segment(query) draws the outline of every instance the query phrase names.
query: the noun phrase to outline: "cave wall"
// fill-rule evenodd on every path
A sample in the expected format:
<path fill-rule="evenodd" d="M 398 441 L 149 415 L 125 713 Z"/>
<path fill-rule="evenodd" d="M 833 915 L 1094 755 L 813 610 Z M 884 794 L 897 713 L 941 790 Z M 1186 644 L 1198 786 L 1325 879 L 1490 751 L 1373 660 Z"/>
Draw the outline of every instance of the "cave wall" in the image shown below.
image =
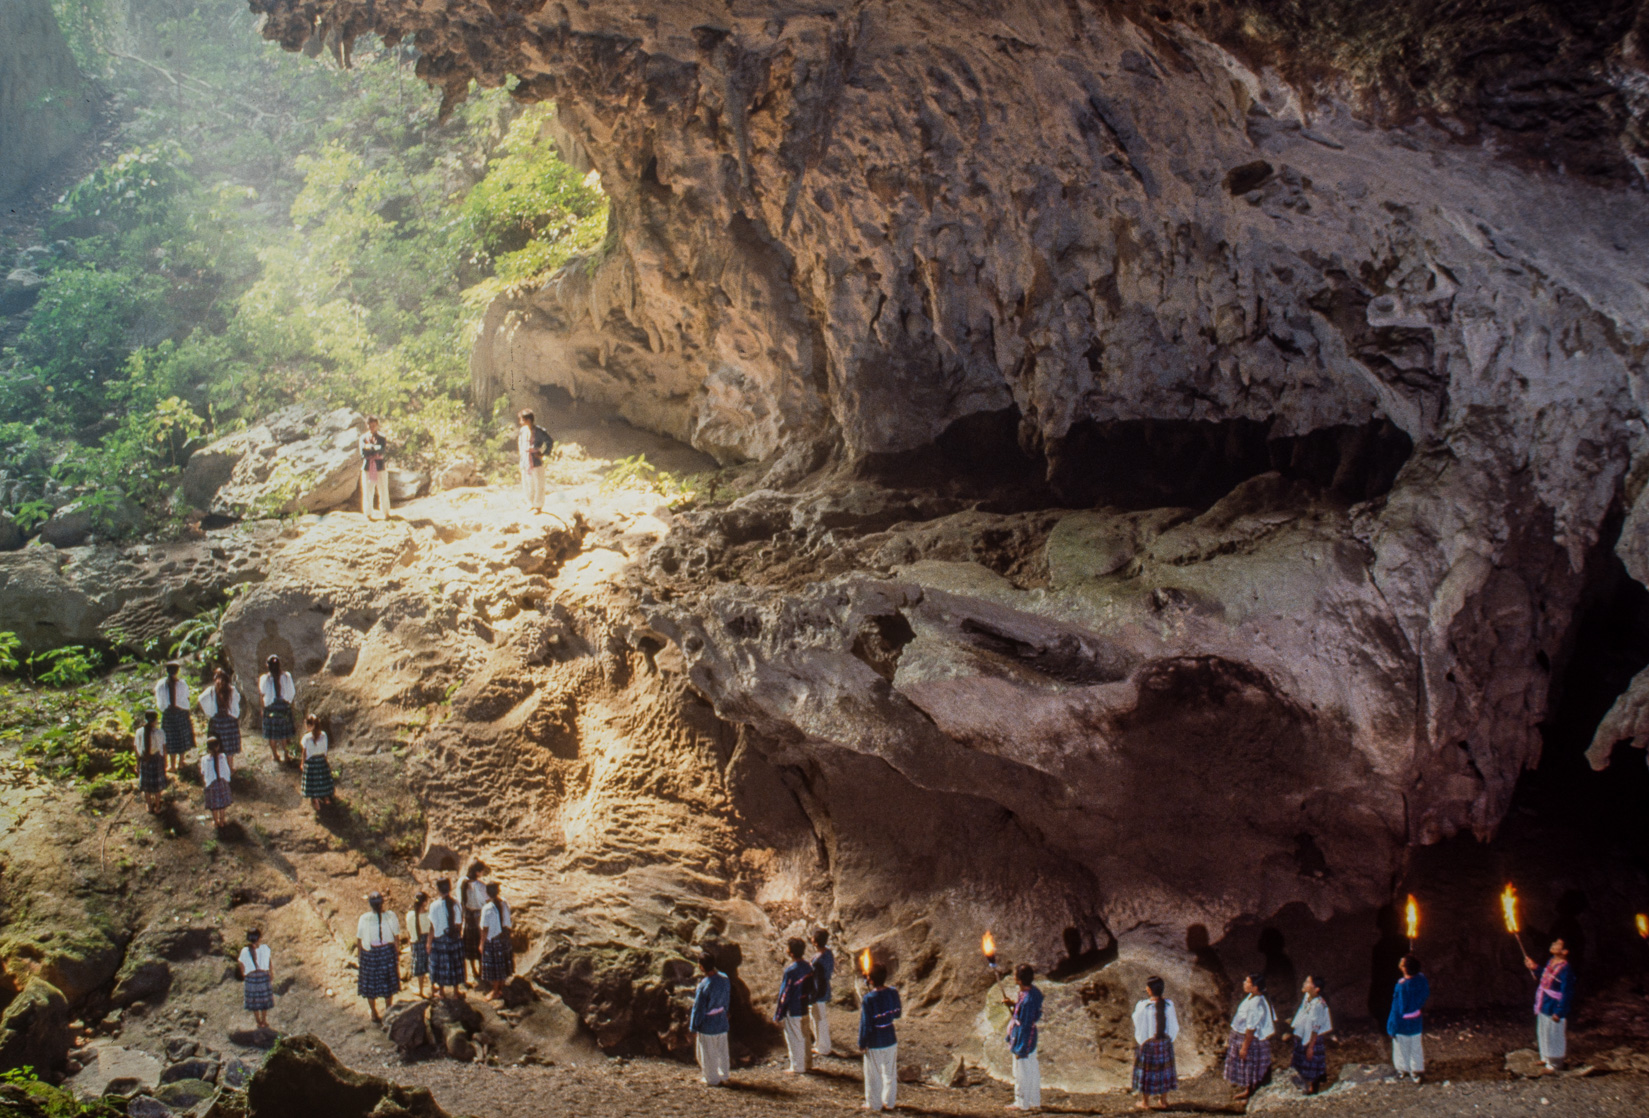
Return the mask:
<path fill-rule="evenodd" d="M 1643 201 L 1643 3 L 1367 5 L 1016 3 L 650 4 L 524 0 L 251 0 L 269 35 L 293 50 L 325 31 L 411 38 L 424 76 L 459 98 L 471 77 L 559 103 L 563 144 L 599 171 L 614 206 L 611 243 L 533 295 L 491 308 L 472 365 L 481 397 L 553 385 L 730 461 L 766 461 L 766 490 L 680 522 L 645 573 L 659 596 L 648 621 L 681 649 L 694 685 L 722 718 L 754 729 L 772 763 L 813 775 L 811 819 L 826 846 L 877 848 L 842 776 L 880 765 L 917 790 L 927 828 L 944 828 L 977 809 L 1007 812 L 1025 849 L 1059 867 L 1060 911 L 1025 936 L 1049 964 L 1067 920 L 1183 945 L 1185 932 L 1302 905 L 1320 919 L 1385 899 L 1411 845 L 1494 832 L 1541 747 L 1538 729 L 1601 527 L 1640 487 L 1649 232 Z M 1344 431 L 1400 431 L 1402 453 L 1345 458 L 1350 476 L 1326 488 L 1280 474 L 1234 477 L 1212 506 L 1036 511 L 988 522 L 886 477 L 868 489 L 812 473 L 830 458 L 846 470 L 967 442 L 997 419 L 1068 505 L 1074 476 L 1129 467 L 1117 430 L 1258 431 L 1305 447 Z M 867 857 L 832 866 L 835 904 L 922 884 Z M 1140 800 L 1207 824 L 1215 844 L 1172 843 Z M 1005 565 L 984 552 L 988 532 L 1019 541 Z M 928 897 L 950 888 L 928 867 Z"/>
<path fill-rule="evenodd" d="M 92 115 L 86 86 L 47 0 L 8 0 L 0 9 L 0 199 L 14 197 L 87 135 Z"/>

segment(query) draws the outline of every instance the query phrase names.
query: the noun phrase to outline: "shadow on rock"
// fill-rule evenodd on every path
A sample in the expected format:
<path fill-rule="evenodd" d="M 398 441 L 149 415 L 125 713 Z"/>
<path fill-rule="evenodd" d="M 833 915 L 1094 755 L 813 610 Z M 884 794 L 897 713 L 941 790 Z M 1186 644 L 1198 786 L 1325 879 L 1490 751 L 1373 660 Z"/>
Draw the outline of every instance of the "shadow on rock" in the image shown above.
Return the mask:
<path fill-rule="evenodd" d="M 403 1087 L 380 1078 L 356 1072 L 342 1065 L 319 1039 L 309 1034 L 280 1040 L 255 1074 L 247 1088 L 247 1118 L 365 1118 L 368 1114 L 383 1118 L 449 1118 L 448 1113 L 436 1104 L 428 1089 Z"/>

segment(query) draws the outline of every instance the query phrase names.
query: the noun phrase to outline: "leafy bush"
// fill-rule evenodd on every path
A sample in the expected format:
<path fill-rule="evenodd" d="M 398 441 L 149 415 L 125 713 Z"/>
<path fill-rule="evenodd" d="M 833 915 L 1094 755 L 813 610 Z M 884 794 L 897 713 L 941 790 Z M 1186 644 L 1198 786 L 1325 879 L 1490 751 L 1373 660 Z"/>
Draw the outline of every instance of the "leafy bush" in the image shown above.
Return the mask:
<path fill-rule="evenodd" d="M 0 635 L 0 672 L 16 673 L 20 666 L 20 662 L 16 654 L 22 642 L 15 632 L 3 631 Z"/>
<path fill-rule="evenodd" d="M 27 664 L 35 681 L 48 686 L 59 687 L 74 686 L 90 682 L 102 667 L 102 656 L 95 650 L 76 644 L 28 656 Z"/>

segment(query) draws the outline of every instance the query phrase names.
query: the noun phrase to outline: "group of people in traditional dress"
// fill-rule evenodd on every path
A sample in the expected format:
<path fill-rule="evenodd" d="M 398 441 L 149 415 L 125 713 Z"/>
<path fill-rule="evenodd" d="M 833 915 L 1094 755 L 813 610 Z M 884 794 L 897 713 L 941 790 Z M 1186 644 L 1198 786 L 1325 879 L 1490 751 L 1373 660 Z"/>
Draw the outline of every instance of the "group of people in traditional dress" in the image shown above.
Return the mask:
<path fill-rule="evenodd" d="M 181 677 L 182 662 L 170 661 L 154 690 L 155 708 L 144 712 L 143 722 L 133 734 L 139 788 L 151 813 L 162 812 L 168 779 L 181 773 L 186 755 L 197 746 L 189 683 Z M 206 746 L 199 762 L 205 806 L 217 828 L 225 827 L 233 800 L 232 781 L 237 757 L 242 752 L 241 697 L 227 668 L 217 667 L 210 686 L 198 697 L 197 704 L 206 722 Z M 291 743 L 296 735 L 292 703 L 295 696 L 295 684 L 277 656 L 269 656 L 258 684 L 262 705 L 262 734 L 277 765 L 291 763 Z M 298 791 L 317 810 L 333 801 L 336 787 L 328 758 L 329 737 L 318 716 L 312 712 L 305 717 Z"/>
<path fill-rule="evenodd" d="M 369 416 L 366 421 L 367 430 L 360 436 L 359 447 L 361 459 L 360 495 L 363 515 L 370 521 L 376 518 L 390 519 L 391 500 L 387 466 L 388 438 L 381 430 L 379 417 Z M 545 467 L 554 445 L 552 437 L 537 423 L 532 410 L 524 409 L 517 414 L 517 456 L 523 497 L 528 508 L 535 513 L 542 513 L 545 497 Z"/>

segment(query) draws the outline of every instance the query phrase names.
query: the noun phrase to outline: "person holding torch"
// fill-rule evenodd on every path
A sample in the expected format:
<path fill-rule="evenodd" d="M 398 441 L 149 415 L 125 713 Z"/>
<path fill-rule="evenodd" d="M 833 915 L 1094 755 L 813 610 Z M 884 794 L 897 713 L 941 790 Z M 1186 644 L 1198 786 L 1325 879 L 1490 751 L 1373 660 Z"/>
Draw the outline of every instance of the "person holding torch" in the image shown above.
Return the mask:
<path fill-rule="evenodd" d="M 1423 1008 L 1429 999 L 1429 983 L 1416 956 L 1409 954 L 1400 959 L 1399 968 L 1402 976 L 1396 984 L 1387 1023 L 1387 1032 L 1391 1039 L 1393 1065 L 1400 1079 L 1406 1077 L 1419 1084 L 1425 1068 L 1423 1045 L 1424 1020 Z"/>
<path fill-rule="evenodd" d="M 1002 998 L 1011 1013 L 1007 1042 L 1013 1057 L 1014 1102 L 1006 1109 L 1027 1111 L 1040 1109 L 1040 1072 L 1037 1054 L 1038 1023 L 1042 1014 L 1043 994 L 1034 984 L 1034 969 L 1028 964 L 1020 964 L 1013 973 L 1019 988 L 1017 999 Z"/>
<path fill-rule="evenodd" d="M 897 990 L 887 986 L 887 970 L 885 964 L 869 962 L 868 949 L 861 965 L 870 988 L 862 999 L 858 1045 L 863 1055 L 864 1109 L 875 1111 L 896 1109 L 898 1084 L 897 1037 L 893 1022 L 902 1016 L 902 1003 Z"/>
<path fill-rule="evenodd" d="M 1554 1072 L 1560 1070 L 1566 1057 L 1566 1025 L 1570 1010 L 1574 980 L 1573 969 L 1568 960 L 1569 952 L 1563 939 L 1557 938 L 1550 945 L 1550 956 L 1543 970 L 1525 953 L 1524 963 L 1531 973 L 1539 972 L 1535 1006 L 1539 1054 L 1546 1068 Z"/>
<path fill-rule="evenodd" d="M 731 992 L 730 978 L 720 972 L 714 955 L 705 950 L 698 959 L 703 976 L 696 987 L 690 1016 L 689 1029 L 694 1034 L 696 1053 L 705 1085 L 715 1087 L 726 1084 L 730 1073 L 729 1039 Z"/>
<path fill-rule="evenodd" d="M 808 1051 L 804 1027 L 812 994 L 813 970 L 805 958 L 807 943 L 800 938 L 793 937 L 787 941 L 787 953 L 790 961 L 783 971 L 777 1003 L 773 1017 L 773 1023 L 782 1025 L 789 1061 L 785 1074 L 805 1074 L 808 1070 Z"/>

